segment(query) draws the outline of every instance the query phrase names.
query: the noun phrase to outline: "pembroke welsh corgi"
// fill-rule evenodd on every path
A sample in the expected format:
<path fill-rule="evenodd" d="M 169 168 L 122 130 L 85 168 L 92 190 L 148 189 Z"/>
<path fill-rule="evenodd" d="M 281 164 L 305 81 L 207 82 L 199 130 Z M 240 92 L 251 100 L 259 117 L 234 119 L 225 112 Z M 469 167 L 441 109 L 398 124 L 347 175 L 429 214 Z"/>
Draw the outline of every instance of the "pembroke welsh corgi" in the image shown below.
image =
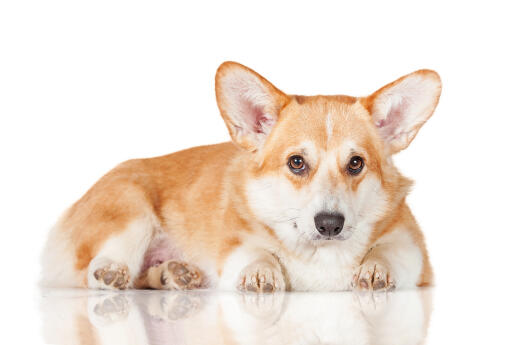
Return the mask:
<path fill-rule="evenodd" d="M 432 271 L 422 233 L 405 201 L 412 182 L 401 175 L 393 164 L 392 155 L 407 147 L 435 109 L 441 92 L 441 82 L 437 73 L 430 70 L 420 70 L 402 77 L 366 97 L 334 96 L 302 96 L 285 94 L 253 70 L 234 62 L 224 62 L 216 73 L 216 94 L 218 106 L 233 142 L 193 148 L 161 157 L 130 160 L 119 165 L 99 180 L 84 196 L 68 209 L 51 231 L 43 256 L 43 285 L 50 286 L 113 289 L 142 288 L 183 290 L 201 288 L 263 292 L 298 290 L 385 290 L 429 285 L 432 281 Z"/>

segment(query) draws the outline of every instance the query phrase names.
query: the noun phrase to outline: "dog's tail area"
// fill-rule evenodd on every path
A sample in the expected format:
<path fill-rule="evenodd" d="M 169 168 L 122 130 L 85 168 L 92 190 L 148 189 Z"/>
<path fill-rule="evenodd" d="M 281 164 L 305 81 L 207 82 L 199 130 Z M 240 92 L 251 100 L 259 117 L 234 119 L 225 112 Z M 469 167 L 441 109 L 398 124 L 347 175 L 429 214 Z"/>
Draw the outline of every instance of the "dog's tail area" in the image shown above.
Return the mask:
<path fill-rule="evenodd" d="M 70 232 L 69 229 L 63 229 L 62 222 L 64 215 L 50 231 L 48 238 L 41 255 L 41 273 L 39 285 L 43 287 L 86 287 L 86 277 L 85 273 L 79 271 L 74 268 L 75 256 L 75 249 L 69 236 Z"/>

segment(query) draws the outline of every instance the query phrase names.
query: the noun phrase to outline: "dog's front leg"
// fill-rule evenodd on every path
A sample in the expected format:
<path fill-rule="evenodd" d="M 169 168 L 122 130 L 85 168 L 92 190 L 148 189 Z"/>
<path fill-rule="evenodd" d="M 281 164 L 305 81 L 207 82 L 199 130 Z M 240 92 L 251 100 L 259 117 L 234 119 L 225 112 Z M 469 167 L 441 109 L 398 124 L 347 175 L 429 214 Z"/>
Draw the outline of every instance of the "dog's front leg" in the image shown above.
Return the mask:
<path fill-rule="evenodd" d="M 234 251 L 226 260 L 219 284 L 221 289 L 231 290 L 234 288 L 243 291 L 247 291 L 261 293 L 268 293 L 287 290 L 281 266 L 277 259 L 268 251 L 264 249 L 253 248 L 249 248 L 242 246 Z"/>
<path fill-rule="evenodd" d="M 368 252 L 363 259 L 359 267 L 355 269 L 352 282 L 353 288 L 360 290 L 390 290 L 396 288 L 409 288 L 417 286 L 420 280 L 425 260 L 423 253 L 420 248 L 412 239 L 408 232 L 404 229 L 397 229 L 392 232 L 380 238 Z"/>
<path fill-rule="evenodd" d="M 269 257 L 260 258 L 243 269 L 239 277 L 237 287 L 240 291 L 263 292 L 268 293 L 285 290 L 285 286 L 284 279 L 280 265 L 274 257 L 270 255 Z"/>

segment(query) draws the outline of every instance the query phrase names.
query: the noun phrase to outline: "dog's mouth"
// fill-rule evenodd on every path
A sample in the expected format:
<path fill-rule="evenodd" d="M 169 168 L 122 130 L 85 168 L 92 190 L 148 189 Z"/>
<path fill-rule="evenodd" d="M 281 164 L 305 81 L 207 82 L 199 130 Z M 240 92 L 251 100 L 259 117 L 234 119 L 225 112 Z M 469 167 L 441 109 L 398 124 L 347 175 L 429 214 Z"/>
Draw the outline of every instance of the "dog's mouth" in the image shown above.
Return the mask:
<path fill-rule="evenodd" d="M 308 242 L 311 242 L 315 245 L 319 245 L 333 243 L 337 241 L 344 241 L 349 239 L 352 235 L 354 230 L 354 226 L 345 226 L 339 234 L 332 236 L 327 236 L 320 234 L 315 228 L 313 233 L 311 234 L 306 231 L 299 231 L 300 237 Z M 294 229 L 299 230 L 299 226 L 296 221 L 292 221 L 292 225 Z"/>
<path fill-rule="evenodd" d="M 318 233 L 315 233 L 312 237 L 312 241 L 318 243 L 334 241 L 344 241 L 348 239 L 352 236 L 353 231 L 352 227 L 348 226 L 343 229 L 338 235 L 332 236 L 325 236 Z"/>

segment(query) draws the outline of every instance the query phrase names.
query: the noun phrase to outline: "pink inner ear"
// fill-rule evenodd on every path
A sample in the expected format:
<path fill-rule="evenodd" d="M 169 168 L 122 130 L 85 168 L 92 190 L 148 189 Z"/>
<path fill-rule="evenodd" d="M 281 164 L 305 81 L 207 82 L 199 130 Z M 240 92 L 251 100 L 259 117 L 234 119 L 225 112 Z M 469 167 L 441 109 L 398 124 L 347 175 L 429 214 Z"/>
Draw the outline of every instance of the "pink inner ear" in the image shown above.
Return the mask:
<path fill-rule="evenodd" d="M 274 119 L 265 114 L 261 111 L 261 114 L 257 117 L 255 129 L 256 133 L 263 133 L 267 134 L 267 130 L 272 127 L 274 123 Z"/>
<path fill-rule="evenodd" d="M 265 129 L 271 127 L 273 124 L 274 120 L 270 117 L 264 113 L 263 107 L 255 104 L 249 100 L 243 99 L 241 106 L 242 106 L 242 113 L 244 117 L 244 120 L 252 132 L 257 133 L 266 133 Z"/>
<path fill-rule="evenodd" d="M 377 121 L 376 126 L 380 129 L 383 136 L 389 139 L 392 138 L 401 132 L 400 127 L 404 120 L 404 115 L 408 106 L 406 99 L 402 98 L 399 102 L 394 102 L 388 112 L 386 117 Z"/>

